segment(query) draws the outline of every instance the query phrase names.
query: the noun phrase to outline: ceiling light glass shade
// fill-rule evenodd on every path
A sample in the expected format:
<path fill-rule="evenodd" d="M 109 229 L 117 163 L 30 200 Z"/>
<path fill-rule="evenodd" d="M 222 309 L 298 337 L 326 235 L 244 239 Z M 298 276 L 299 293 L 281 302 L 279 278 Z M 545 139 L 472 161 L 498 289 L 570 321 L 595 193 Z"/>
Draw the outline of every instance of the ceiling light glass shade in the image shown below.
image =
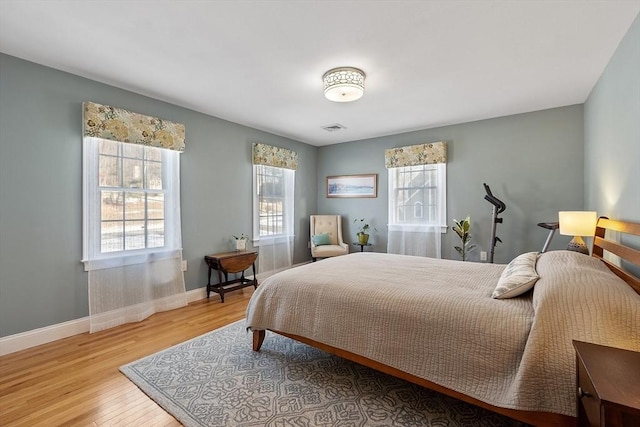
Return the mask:
<path fill-rule="evenodd" d="M 363 71 L 359 69 L 350 67 L 341 67 L 327 71 L 323 77 L 325 98 L 335 102 L 347 102 L 354 101 L 362 97 L 364 93 L 364 85 L 365 75 Z"/>

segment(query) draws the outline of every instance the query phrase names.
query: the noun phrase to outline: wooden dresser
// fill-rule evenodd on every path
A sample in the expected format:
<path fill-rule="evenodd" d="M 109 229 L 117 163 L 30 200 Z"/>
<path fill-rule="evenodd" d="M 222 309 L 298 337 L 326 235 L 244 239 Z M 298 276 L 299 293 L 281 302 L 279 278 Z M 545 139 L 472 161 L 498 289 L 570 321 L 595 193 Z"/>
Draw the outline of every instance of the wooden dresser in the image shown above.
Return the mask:
<path fill-rule="evenodd" d="M 640 427 L 640 353 L 631 351 L 573 340 L 573 344 L 576 351 L 577 390 L 576 399 L 579 426 L 598 427 Z"/>

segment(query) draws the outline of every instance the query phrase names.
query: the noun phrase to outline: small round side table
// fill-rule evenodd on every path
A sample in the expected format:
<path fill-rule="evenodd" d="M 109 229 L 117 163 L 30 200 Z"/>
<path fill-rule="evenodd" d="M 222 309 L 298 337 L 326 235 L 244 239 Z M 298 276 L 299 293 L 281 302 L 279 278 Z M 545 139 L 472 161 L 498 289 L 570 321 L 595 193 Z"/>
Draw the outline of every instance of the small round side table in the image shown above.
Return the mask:
<path fill-rule="evenodd" d="M 365 246 L 368 247 L 373 245 L 371 243 L 363 244 L 362 244 L 355 242 L 353 243 L 351 243 L 355 246 L 360 246 L 361 252 L 363 252 Z"/>

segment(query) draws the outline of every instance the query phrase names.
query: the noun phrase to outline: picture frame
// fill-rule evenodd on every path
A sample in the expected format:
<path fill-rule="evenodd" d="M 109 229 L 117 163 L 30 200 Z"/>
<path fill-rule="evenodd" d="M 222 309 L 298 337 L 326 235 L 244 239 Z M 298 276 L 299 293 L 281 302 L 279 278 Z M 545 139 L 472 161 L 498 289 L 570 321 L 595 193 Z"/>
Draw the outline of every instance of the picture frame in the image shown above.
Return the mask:
<path fill-rule="evenodd" d="M 377 198 L 377 174 L 360 174 L 356 175 L 326 176 L 326 198 Z"/>

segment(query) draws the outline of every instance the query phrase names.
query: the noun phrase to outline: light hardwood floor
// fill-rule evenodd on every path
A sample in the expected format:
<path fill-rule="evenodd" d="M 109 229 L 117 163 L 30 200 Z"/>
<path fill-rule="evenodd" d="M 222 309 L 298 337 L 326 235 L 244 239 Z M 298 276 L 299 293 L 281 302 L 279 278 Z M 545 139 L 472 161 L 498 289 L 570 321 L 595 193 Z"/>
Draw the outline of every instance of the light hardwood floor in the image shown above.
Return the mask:
<path fill-rule="evenodd" d="M 142 322 L 124 325 L 94 334 L 85 333 L 0 357 L 0 426 L 181 426 L 178 422 L 144 394 L 118 370 L 120 366 L 223 326 L 245 317 L 245 309 L 254 288 L 244 289 L 225 295 L 225 304 L 220 303 L 219 295 L 213 294 L 209 300 L 203 299 L 176 310 L 155 314 Z"/>

